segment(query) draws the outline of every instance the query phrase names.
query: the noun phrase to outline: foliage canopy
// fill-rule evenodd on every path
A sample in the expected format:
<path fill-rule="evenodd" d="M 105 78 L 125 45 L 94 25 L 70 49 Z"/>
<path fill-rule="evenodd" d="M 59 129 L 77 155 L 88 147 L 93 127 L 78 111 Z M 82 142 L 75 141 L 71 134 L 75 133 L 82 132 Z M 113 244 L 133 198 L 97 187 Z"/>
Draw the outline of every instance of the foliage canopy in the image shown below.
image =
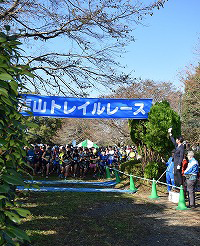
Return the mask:
<path fill-rule="evenodd" d="M 58 118 L 37 117 L 36 117 L 31 116 L 24 120 L 29 124 L 29 122 L 32 123 L 34 123 L 34 127 L 30 124 L 30 126 L 28 124 L 27 132 L 26 136 L 26 141 L 29 143 L 35 144 L 39 143 L 48 144 L 54 144 L 53 142 L 54 136 L 55 138 L 56 133 L 60 128 L 62 124 L 62 120 Z"/>
<path fill-rule="evenodd" d="M 148 120 L 141 120 L 137 121 L 133 120 L 129 120 L 130 132 L 132 141 L 134 142 L 141 151 L 144 157 L 144 161 L 146 166 L 147 161 L 152 161 L 159 160 L 159 156 L 165 156 L 173 149 L 173 145 L 169 139 L 167 132 L 168 128 L 173 127 L 173 135 L 176 137 L 180 135 L 181 131 L 181 124 L 179 115 L 172 109 L 171 110 L 170 104 L 166 101 L 161 101 L 163 102 L 158 102 L 153 105 L 149 113 Z"/>

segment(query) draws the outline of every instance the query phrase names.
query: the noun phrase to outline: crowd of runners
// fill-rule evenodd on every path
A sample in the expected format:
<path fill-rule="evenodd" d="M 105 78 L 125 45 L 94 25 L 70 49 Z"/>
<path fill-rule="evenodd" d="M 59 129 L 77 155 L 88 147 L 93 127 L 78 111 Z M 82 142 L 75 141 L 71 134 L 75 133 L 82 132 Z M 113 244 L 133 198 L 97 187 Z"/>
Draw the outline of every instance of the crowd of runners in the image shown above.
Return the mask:
<path fill-rule="evenodd" d="M 126 161 L 130 159 L 139 158 L 139 157 L 136 151 L 133 147 L 126 147 L 120 148 L 116 147 L 102 147 L 97 149 L 93 148 L 72 147 L 71 145 L 65 146 L 54 146 L 54 147 L 43 145 L 41 146 L 37 145 L 33 146 L 30 148 L 25 147 L 27 154 L 26 158 L 27 164 L 32 167 L 32 175 L 36 175 L 38 174 L 46 177 L 47 178 L 52 174 L 56 174 L 59 178 L 76 177 L 84 178 L 89 174 L 95 177 L 103 177 L 105 173 L 105 168 L 106 166 L 118 168 L 121 163 Z"/>

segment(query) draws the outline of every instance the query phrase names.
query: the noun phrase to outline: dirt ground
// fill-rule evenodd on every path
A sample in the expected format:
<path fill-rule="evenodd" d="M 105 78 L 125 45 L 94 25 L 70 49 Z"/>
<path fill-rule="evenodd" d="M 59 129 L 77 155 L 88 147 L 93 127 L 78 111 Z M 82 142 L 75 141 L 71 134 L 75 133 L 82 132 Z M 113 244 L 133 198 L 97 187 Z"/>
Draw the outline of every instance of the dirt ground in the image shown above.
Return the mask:
<path fill-rule="evenodd" d="M 129 222 L 127 219 L 116 224 L 116 231 L 120 229 L 120 224 L 127 223 L 128 228 L 126 228 L 126 235 L 121 235 L 121 240 L 117 233 L 108 238 L 108 245 L 127 245 L 154 246 L 158 245 L 167 246 L 171 245 L 174 246 L 200 246 L 200 193 L 196 194 L 197 200 L 197 208 L 193 210 L 176 210 L 177 204 L 168 201 L 167 195 L 157 192 L 161 199 L 155 200 L 149 200 L 147 192 L 146 194 L 138 192 L 134 194 L 134 202 L 130 203 L 125 200 L 115 203 L 103 203 L 91 209 L 85 214 L 91 219 L 97 219 L 102 216 L 108 219 L 113 217 L 119 216 L 119 218 L 126 217 L 129 213 Z M 112 229 L 110 233 L 114 233 Z"/>

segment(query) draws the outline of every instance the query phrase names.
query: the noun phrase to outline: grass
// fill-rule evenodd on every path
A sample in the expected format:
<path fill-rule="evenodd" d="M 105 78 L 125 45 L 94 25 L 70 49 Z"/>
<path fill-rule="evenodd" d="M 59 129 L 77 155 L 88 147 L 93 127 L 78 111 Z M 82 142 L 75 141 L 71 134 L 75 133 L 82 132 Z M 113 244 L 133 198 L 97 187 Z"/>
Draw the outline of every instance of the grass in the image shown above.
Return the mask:
<path fill-rule="evenodd" d="M 132 207 L 135 200 L 133 194 L 103 193 L 75 193 L 69 192 L 41 193 L 28 193 L 24 196 L 22 192 L 20 200 L 23 202 L 23 207 L 24 207 L 30 210 L 32 215 L 25 219 L 23 225 L 22 223 L 21 228 L 26 230 L 31 239 L 33 245 L 38 246 L 43 245 L 102 245 L 113 245 L 117 237 L 119 242 L 121 242 L 132 236 L 130 228 L 134 228 L 134 220 L 129 218 L 132 216 L 131 211 L 121 211 L 121 207 L 125 208 L 127 206 Z M 85 185 L 70 184 L 66 184 L 66 186 L 77 187 L 86 187 Z M 127 188 L 127 182 L 124 181 L 124 188 Z M 122 239 L 122 234 L 126 235 L 126 237 Z M 95 187 L 99 189 L 104 187 Z M 64 187 L 62 183 L 60 186 Z"/>
<path fill-rule="evenodd" d="M 166 245 L 174 245 L 167 236 L 175 233 L 176 228 L 172 227 L 172 221 L 168 227 L 168 222 L 167 213 L 171 213 L 170 215 L 172 219 L 176 218 L 175 222 L 179 221 L 182 226 L 181 217 L 175 209 L 167 211 L 167 205 L 161 202 L 162 198 L 157 201 L 152 201 L 147 198 L 151 191 L 151 183 L 139 182 L 137 181 L 135 185 L 139 188 L 139 192 L 135 194 L 125 193 L 92 193 L 60 192 L 28 193 L 25 195 L 21 193 L 20 198 L 24 207 L 30 210 L 32 215 L 25 219 L 23 223 L 20 227 L 26 230 L 31 239 L 31 245 L 36 246 L 54 245 L 57 246 L 105 246 L 138 245 L 155 245 L 158 241 L 166 238 Z M 179 235 L 181 240 L 180 245 L 182 245 L 182 240 L 192 246 L 186 236 L 192 227 L 183 229 L 180 225 L 180 228 L 177 227 L 177 234 L 185 230 L 185 238 L 181 238 L 183 234 Z M 122 182 L 116 185 L 116 188 L 125 189 L 129 189 L 129 179 L 122 179 Z M 194 227 L 194 231 L 190 232 L 192 236 L 198 234 L 198 230 Z M 159 193 L 163 191 L 162 187 L 158 186 Z M 184 210 L 179 213 L 184 213 Z M 157 236 L 154 237 L 155 232 Z M 60 186 L 63 187 L 62 183 Z M 178 242 L 176 245 L 179 246 Z"/>
<path fill-rule="evenodd" d="M 117 214 L 113 214 L 112 207 L 108 206 L 105 212 L 98 208 L 94 214 L 94 209 L 103 204 L 118 204 L 122 199 L 128 201 L 128 203 L 133 203 L 133 196 L 127 194 L 93 193 L 64 193 L 36 193 L 31 194 L 24 206 L 30 210 L 32 214 L 29 218 L 25 219 L 22 228 L 26 229 L 31 238 L 33 245 L 73 245 L 74 240 L 76 241 L 76 245 L 109 245 L 109 239 L 105 240 L 105 235 L 107 235 L 110 230 L 111 235 L 113 232 L 119 236 L 116 232 L 120 230 L 120 233 L 127 233 L 128 227 L 125 223 L 130 215 L 123 215 L 123 221 L 119 219 Z"/>

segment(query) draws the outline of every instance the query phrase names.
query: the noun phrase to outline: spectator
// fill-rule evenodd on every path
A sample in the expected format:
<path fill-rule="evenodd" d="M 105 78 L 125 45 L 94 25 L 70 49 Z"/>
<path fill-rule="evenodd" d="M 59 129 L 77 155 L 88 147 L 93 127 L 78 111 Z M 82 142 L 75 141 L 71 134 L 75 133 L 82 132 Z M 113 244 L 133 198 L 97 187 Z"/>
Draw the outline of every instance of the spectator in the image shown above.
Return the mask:
<path fill-rule="evenodd" d="M 182 179 L 184 191 L 185 198 L 186 196 L 187 188 L 186 181 L 186 177 L 184 176 L 184 172 L 186 169 L 188 165 L 188 159 L 186 154 L 184 154 L 184 158 L 182 162 Z"/>
<path fill-rule="evenodd" d="M 166 164 L 167 168 L 166 173 L 166 181 L 168 185 L 167 188 L 168 192 L 171 191 L 172 187 L 171 185 L 175 186 L 174 179 L 174 156 L 175 150 L 172 150 L 172 155 L 168 160 Z"/>
<path fill-rule="evenodd" d="M 186 178 L 187 189 L 189 205 L 188 207 L 193 208 L 195 208 L 195 187 L 197 183 L 198 169 L 198 162 L 194 157 L 194 153 L 193 151 L 189 151 L 187 156 L 189 161 L 187 168 L 184 172 L 184 174 Z"/>
<path fill-rule="evenodd" d="M 182 144 L 183 142 L 183 137 L 181 136 L 177 137 L 175 142 L 174 136 L 173 138 L 171 131 L 172 131 L 172 128 L 169 128 L 168 131 L 170 135 L 170 138 L 173 143 L 175 147 L 174 160 L 174 177 L 175 185 L 178 186 L 182 185 L 182 177 L 181 173 L 182 169 L 182 163 L 184 155 L 184 145 Z"/>

